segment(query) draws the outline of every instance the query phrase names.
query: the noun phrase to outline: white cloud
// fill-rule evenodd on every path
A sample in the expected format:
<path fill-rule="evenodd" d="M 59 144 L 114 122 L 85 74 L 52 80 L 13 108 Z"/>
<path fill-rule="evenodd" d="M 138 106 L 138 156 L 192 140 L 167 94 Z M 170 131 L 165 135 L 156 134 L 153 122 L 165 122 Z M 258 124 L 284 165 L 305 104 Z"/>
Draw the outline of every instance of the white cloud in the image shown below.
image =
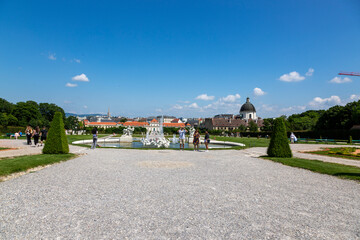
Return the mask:
<path fill-rule="evenodd" d="M 238 94 L 234 94 L 236 95 L 229 95 L 220 99 L 221 101 L 226 102 L 232 102 L 230 103 L 237 101 L 235 100 L 240 99 L 241 96 Z"/>
<path fill-rule="evenodd" d="M 89 82 L 89 80 L 85 74 L 79 74 L 81 75 L 77 75 L 72 78 L 72 80 L 77 81 Z"/>
<path fill-rule="evenodd" d="M 360 95 L 357 95 L 353 94 L 350 96 L 350 100 L 355 101 L 359 100 L 360 99 Z"/>
<path fill-rule="evenodd" d="M 206 94 L 202 94 L 198 96 L 197 95 L 196 99 L 207 101 L 212 100 L 214 100 L 215 97 L 213 96 L 209 96 Z"/>
<path fill-rule="evenodd" d="M 256 87 L 255 89 L 254 87 L 253 94 L 256 96 L 262 96 L 266 94 L 262 89 Z"/>
<path fill-rule="evenodd" d="M 154 111 L 158 112 L 162 112 L 162 109 L 159 109 L 159 108 Z"/>
<path fill-rule="evenodd" d="M 188 106 L 190 108 L 198 109 L 199 107 L 197 103 L 193 103 Z"/>
<path fill-rule="evenodd" d="M 352 80 L 350 78 L 346 77 L 342 79 L 341 77 L 334 77 L 331 81 L 330 79 L 330 83 L 335 83 L 339 84 L 352 82 Z"/>
<path fill-rule="evenodd" d="M 308 76 L 312 76 L 314 72 L 314 69 L 313 68 L 309 68 L 306 74 L 304 75 Z"/>
<path fill-rule="evenodd" d="M 78 59 L 74 59 L 74 60 L 76 63 L 80 63 L 82 62 Z"/>
<path fill-rule="evenodd" d="M 64 100 L 64 104 L 71 104 L 73 102 L 66 100 Z"/>
<path fill-rule="evenodd" d="M 182 106 L 178 104 L 175 105 L 170 108 L 173 109 L 179 110 L 183 109 L 183 106 Z"/>
<path fill-rule="evenodd" d="M 86 109 L 89 107 L 85 105 L 83 107 Z"/>
<path fill-rule="evenodd" d="M 305 77 L 300 75 L 298 72 L 294 71 L 288 74 L 284 74 L 278 79 L 285 82 L 296 82 L 301 81 L 305 79 Z"/>
<path fill-rule="evenodd" d="M 315 107 L 330 106 L 337 105 L 341 104 L 341 100 L 339 96 L 336 96 L 334 95 L 328 98 L 324 98 L 316 97 L 309 103 L 310 106 Z"/>
<path fill-rule="evenodd" d="M 57 54 L 53 53 L 49 53 L 48 58 L 48 59 L 52 60 L 56 60 L 56 56 L 55 55 Z"/>
<path fill-rule="evenodd" d="M 68 87 L 77 87 L 77 84 L 68 83 L 67 82 L 65 86 Z"/>
<path fill-rule="evenodd" d="M 306 108 L 306 106 L 291 106 L 289 107 L 288 107 L 280 109 L 280 111 L 285 112 L 301 112 L 305 110 Z"/>

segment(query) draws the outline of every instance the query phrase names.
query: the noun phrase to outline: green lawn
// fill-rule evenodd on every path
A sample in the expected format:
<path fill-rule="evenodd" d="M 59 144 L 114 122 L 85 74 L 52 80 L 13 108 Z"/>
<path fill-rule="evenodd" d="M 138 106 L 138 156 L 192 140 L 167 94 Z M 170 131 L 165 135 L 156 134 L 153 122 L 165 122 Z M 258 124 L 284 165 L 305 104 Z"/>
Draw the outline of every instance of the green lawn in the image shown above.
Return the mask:
<path fill-rule="evenodd" d="M 68 160 L 73 158 L 77 155 L 69 153 L 67 154 L 46 154 L 34 155 L 22 156 L 11 158 L 6 158 L 0 159 L 0 176 L 5 176 L 14 173 L 18 172 L 25 171 L 28 169 L 33 168 L 39 166 L 43 166 L 54 163 Z"/>
<path fill-rule="evenodd" d="M 75 141 L 82 140 L 87 140 L 92 139 L 92 135 L 67 135 L 68 143 L 70 144 Z M 109 135 L 111 134 L 98 134 L 98 138 L 104 137 Z"/>
<path fill-rule="evenodd" d="M 0 150 L 6 150 L 10 148 L 8 148 L 0 147 Z"/>
<path fill-rule="evenodd" d="M 269 143 L 270 143 L 270 139 L 260 138 L 250 138 L 242 137 L 244 138 L 236 137 L 222 137 L 216 136 L 210 138 L 212 139 L 220 141 L 226 141 L 233 142 L 242 143 L 246 145 L 246 147 L 268 147 Z"/>
<path fill-rule="evenodd" d="M 281 163 L 285 165 L 306 169 L 317 173 L 326 174 L 334 176 L 345 179 L 349 179 L 353 180 L 360 181 L 360 168 L 356 167 L 333 163 L 324 162 L 316 160 L 311 160 L 295 158 L 280 158 L 268 157 L 264 157 L 264 158 L 272 161 Z"/>

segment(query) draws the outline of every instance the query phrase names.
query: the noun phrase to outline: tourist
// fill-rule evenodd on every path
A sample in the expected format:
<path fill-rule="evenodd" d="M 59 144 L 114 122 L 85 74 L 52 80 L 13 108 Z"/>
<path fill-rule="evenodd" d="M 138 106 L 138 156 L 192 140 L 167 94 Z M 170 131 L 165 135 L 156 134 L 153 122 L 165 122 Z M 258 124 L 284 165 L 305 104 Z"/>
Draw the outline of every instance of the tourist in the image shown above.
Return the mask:
<path fill-rule="evenodd" d="M 210 137 L 208 131 L 205 131 L 205 137 L 204 141 L 206 148 L 206 152 L 208 152 L 208 145 L 210 142 Z"/>
<path fill-rule="evenodd" d="M 31 140 L 32 132 L 32 128 L 28 125 L 25 132 L 26 134 L 27 141 L 27 145 L 31 145 Z"/>
<path fill-rule="evenodd" d="M 41 146 L 42 146 L 44 141 L 46 141 L 47 137 L 47 132 L 49 131 L 47 131 L 45 126 L 43 126 L 43 129 L 41 131 Z"/>
<path fill-rule="evenodd" d="M 15 133 L 14 136 L 16 140 L 20 137 L 20 131 L 19 131 Z"/>
<path fill-rule="evenodd" d="M 178 132 L 179 132 L 179 138 L 180 146 L 180 150 L 183 149 L 184 151 L 185 139 L 185 135 L 187 131 L 187 130 L 182 127 Z"/>
<path fill-rule="evenodd" d="M 97 145 L 98 133 L 97 127 L 95 127 L 92 129 L 93 139 L 93 143 L 91 147 L 91 149 L 95 149 Z"/>
<path fill-rule="evenodd" d="M 291 143 L 294 143 L 298 140 L 297 139 L 294 133 L 292 132 L 291 131 L 290 139 Z"/>
<path fill-rule="evenodd" d="M 196 130 L 193 136 L 194 151 L 199 151 L 199 149 L 200 135 L 198 131 L 199 130 Z"/>
<path fill-rule="evenodd" d="M 38 126 L 34 129 L 34 130 L 32 135 L 34 139 L 34 143 L 35 147 L 38 146 L 39 139 L 40 135 L 40 130 Z"/>

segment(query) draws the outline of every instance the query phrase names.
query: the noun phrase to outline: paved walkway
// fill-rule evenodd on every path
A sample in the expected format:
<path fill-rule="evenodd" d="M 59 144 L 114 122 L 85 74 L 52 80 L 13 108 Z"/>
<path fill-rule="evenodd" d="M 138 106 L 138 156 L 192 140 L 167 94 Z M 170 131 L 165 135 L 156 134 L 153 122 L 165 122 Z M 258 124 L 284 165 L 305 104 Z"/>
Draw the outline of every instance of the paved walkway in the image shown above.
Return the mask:
<path fill-rule="evenodd" d="M 252 157 L 250 152 L 229 150 L 204 152 L 160 150 L 95 149 L 85 151 L 87 154 L 60 164 L 56 164 L 43 170 L 0 183 L 0 239 L 187 239 L 360 239 L 360 184 L 354 181 L 345 180 Z"/>

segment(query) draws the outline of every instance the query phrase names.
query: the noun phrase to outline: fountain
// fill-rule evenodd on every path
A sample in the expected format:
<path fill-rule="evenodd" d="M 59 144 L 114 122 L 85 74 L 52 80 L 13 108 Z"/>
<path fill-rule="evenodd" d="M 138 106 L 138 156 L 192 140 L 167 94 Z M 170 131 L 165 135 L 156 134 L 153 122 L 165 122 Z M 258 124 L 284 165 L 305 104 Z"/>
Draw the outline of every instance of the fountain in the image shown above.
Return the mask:
<path fill-rule="evenodd" d="M 164 137 L 163 128 L 163 117 L 160 121 L 160 123 L 155 120 L 155 119 L 152 121 L 151 122 L 147 129 L 146 138 L 143 138 L 141 141 L 144 146 L 153 146 L 159 148 L 163 147 L 168 148 L 170 145 L 170 141 Z"/>

